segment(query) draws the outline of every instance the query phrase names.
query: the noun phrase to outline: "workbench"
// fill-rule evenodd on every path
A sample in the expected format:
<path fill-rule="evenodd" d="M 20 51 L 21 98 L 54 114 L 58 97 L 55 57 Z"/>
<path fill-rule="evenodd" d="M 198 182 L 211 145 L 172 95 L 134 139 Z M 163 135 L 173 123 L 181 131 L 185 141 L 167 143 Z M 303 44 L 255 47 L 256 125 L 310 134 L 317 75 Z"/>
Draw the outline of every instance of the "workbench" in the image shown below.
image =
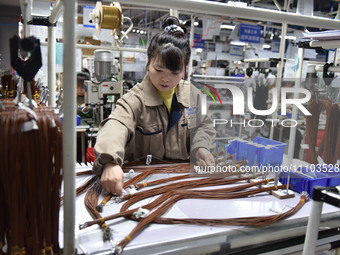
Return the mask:
<path fill-rule="evenodd" d="M 127 245 L 123 251 L 123 255 L 138 254 L 248 254 L 284 254 L 297 252 L 302 250 L 308 218 L 310 214 L 311 202 L 307 202 L 297 213 L 276 223 L 261 227 L 223 226 L 206 226 L 175 224 L 151 224 L 146 228 Z M 280 199 L 267 193 L 261 193 L 255 196 L 245 198 L 226 200 L 189 199 L 179 201 L 163 216 L 182 218 L 188 217 L 195 218 L 228 218 L 271 215 L 286 211 L 298 204 L 301 195 L 296 193 L 294 198 Z M 115 245 L 131 232 L 137 222 L 123 218 L 121 218 L 105 222 L 113 231 L 114 239 L 110 242 L 102 242 L 102 231 L 97 224 L 79 231 L 79 225 L 92 220 L 84 205 L 84 194 L 76 198 L 76 247 L 79 254 L 112 254 Z M 328 204 L 324 204 L 320 225 L 320 234 L 318 245 L 326 244 L 340 239 L 340 234 L 337 228 L 340 227 L 340 209 Z M 109 201 L 100 214 L 104 217 L 119 212 L 120 208 L 123 203 L 119 204 Z M 63 240 L 63 223 L 64 215 L 61 207 L 60 216 L 60 240 Z M 149 181 L 159 178 L 167 178 L 170 174 L 158 174 L 150 177 Z M 83 166 L 78 165 L 77 171 L 91 170 L 91 166 L 87 166 L 83 164 Z M 155 198 L 149 198 L 133 206 L 134 207 L 151 202 Z M 77 177 L 77 187 L 81 184 L 87 177 Z M 99 202 L 104 198 L 105 194 L 99 198 Z M 209 187 L 205 189 L 211 189 L 216 187 Z"/>

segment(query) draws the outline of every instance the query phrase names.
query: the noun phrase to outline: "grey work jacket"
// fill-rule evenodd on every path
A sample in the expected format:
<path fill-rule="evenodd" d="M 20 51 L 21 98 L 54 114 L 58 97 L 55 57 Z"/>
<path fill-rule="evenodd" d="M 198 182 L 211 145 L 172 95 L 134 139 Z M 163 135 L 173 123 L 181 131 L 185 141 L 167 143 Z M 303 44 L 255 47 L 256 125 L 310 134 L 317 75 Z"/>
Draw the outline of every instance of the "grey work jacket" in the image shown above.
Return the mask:
<path fill-rule="evenodd" d="M 142 82 L 133 87 L 130 91 L 117 101 L 116 108 L 107 119 L 104 120 L 100 125 L 96 143 L 94 148 L 95 158 L 93 169 L 94 174 L 101 175 L 103 166 L 108 163 L 113 163 L 122 166 L 125 161 L 130 161 L 138 159 L 150 154 L 155 157 L 162 159 L 189 159 L 191 153 L 195 152 L 198 148 L 203 147 L 211 151 L 216 132 L 210 119 L 205 115 L 200 115 L 200 90 L 189 83 L 185 81 L 181 81 L 176 88 L 172 104 L 170 117 L 168 111 L 147 73 Z"/>

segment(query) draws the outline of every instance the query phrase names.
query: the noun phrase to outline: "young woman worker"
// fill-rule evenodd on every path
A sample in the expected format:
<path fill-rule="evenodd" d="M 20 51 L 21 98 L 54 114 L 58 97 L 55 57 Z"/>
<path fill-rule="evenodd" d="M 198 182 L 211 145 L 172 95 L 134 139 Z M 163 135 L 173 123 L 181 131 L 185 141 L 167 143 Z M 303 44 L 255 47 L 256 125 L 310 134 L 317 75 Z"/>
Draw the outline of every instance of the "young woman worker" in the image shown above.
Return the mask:
<path fill-rule="evenodd" d="M 184 80 L 186 66 L 189 62 L 191 51 L 185 28 L 181 27 L 177 18 L 169 16 L 164 22 L 164 31 L 158 33 L 152 38 L 147 51 L 148 60 L 147 65 L 147 73 L 141 83 L 136 85 L 117 102 L 116 108 L 107 119 L 101 123 L 94 149 L 96 159 L 93 168 L 93 173 L 101 177 L 101 184 L 106 191 L 113 194 L 121 195 L 124 179 L 124 175 L 121 167 L 125 161 L 132 161 L 150 155 L 162 159 L 180 159 L 187 160 L 190 156 L 194 158 L 195 162 L 200 165 L 214 165 L 214 158 L 210 151 L 213 146 L 215 130 L 211 121 L 206 115 L 201 115 L 198 103 L 200 90 Z"/>

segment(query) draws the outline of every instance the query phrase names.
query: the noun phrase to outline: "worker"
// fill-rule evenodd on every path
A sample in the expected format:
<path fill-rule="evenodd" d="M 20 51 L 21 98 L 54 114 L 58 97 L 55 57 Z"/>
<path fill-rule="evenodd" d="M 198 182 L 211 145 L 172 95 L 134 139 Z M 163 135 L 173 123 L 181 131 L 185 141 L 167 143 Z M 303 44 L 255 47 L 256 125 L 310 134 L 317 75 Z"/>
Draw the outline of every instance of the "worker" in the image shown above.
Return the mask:
<path fill-rule="evenodd" d="M 101 177 L 102 187 L 109 193 L 121 195 L 123 190 L 124 175 L 122 169 L 123 162 L 136 160 L 149 155 L 162 159 L 170 159 L 191 160 L 200 165 L 214 165 L 214 158 L 211 152 L 216 132 L 210 119 L 205 115 L 200 113 L 200 90 L 184 80 L 186 68 L 189 62 L 191 51 L 185 27 L 181 27 L 178 18 L 170 16 L 164 20 L 164 31 L 159 32 L 152 38 L 147 50 L 147 73 L 142 82 L 136 85 L 118 101 L 115 109 L 108 118 L 103 121 L 100 125 L 94 150 L 95 158 L 93 169 L 93 173 Z"/>

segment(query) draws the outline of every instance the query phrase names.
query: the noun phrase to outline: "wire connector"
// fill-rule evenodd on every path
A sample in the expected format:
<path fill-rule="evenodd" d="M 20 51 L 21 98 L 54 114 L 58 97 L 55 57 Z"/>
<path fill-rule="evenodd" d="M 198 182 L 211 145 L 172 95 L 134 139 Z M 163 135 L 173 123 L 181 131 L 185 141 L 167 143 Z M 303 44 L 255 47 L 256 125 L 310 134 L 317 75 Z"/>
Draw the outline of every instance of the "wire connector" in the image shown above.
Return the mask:
<path fill-rule="evenodd" d="M 128 173 L 124 173 L 124 177 L 130 179 L 132 178 L 135 173 L 136 172 L 132 169 L 130 169 Z"/>
<path fill-rule="evenodd" d="M 302 193 L 301 191 L 301 196 L 305 196 L 305 201 L 308 201 L 310 198 L 309 193 L 305 191 L 303 191 Z"/>
<path fill-rule="evenodd" d="M 113 254 L 116 255 L 120 255 L 121 254 L 123 250 L 121 246 L 116 246 L 115 248 L 114 246 Z"/>
<path fill-rule="evenodd" d="M 150 212 L 149 210 L 141 207 L 140 207 L 132 214 L 138 219 L 144 217 Z"/>
<path fill-rule="evenodd" d="M 147 155 L 146 161 L 146 165 L 150 165 L 150 164 L 152 160 L 152 155 Z"/>
<path fill-rule="evenodd" d="M 79 229 L 81 230 L 89 226 L 87 225 L 89 224 L 85 223 L 83 224 L 79 224 Z"/>
<path fill-rule="evenodd" d="M 117 204 L 121 202 L 122 202 L 122 196 L 117 196 L 112 199 L 114 203 L 118 203 Z"/>
<path fill-rule="evenodd" d="M 111 228 L 109 227 L 105 227 L 107 228 L 103 229 L 103 241 L 105 242 L 113 240 L 113 232 Z"/>

